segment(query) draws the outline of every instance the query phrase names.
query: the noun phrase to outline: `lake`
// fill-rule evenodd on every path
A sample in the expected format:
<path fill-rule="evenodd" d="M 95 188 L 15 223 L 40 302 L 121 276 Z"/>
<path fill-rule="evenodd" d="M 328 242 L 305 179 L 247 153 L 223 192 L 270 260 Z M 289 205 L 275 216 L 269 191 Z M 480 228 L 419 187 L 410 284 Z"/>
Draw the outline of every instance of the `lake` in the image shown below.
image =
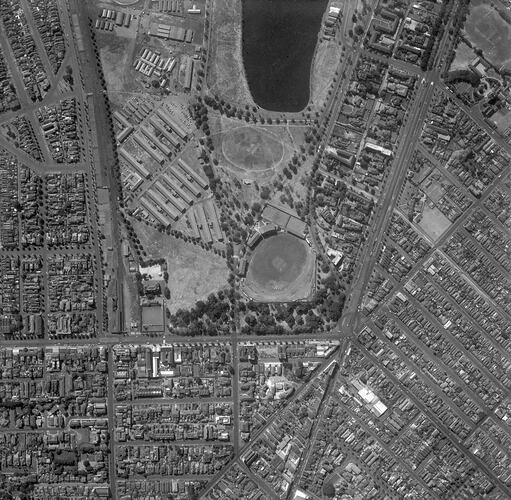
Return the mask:
<path fill-rule="evenodd" d="M 247 80 L 254 101 L 263 108 L 271 111 L 294 112 L 300 111 L 308 105 L 310 90 L 310 77 L 311 65 L 321 26 L 322 17 L 328 4 L 328 0 L 242 0 L 243 37 L 243 58 Z"/>

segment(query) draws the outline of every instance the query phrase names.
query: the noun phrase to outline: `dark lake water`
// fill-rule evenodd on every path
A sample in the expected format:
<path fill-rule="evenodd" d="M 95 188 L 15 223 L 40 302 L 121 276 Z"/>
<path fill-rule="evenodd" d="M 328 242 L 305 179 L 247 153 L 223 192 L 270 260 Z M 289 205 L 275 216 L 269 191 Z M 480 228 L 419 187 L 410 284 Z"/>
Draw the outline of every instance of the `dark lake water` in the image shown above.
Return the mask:
<path fill-rule="evenodd" d="M 317 41 L 317 36 L 321 27 L 321 20 L 329 0 L 242 0 L 243 12 L 243 57 L 248 84 L 254 100 L 261 107 L 268 110 L 288 112 L 300 111 L 307 105 L 309 98 L 311 64 Z"/>

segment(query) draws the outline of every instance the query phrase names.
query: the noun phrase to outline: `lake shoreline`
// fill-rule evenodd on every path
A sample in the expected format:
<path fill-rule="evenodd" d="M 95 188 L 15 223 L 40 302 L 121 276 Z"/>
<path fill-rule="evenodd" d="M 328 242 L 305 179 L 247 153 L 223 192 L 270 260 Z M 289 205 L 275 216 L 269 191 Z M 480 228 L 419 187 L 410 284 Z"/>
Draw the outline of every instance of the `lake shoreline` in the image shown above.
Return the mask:
<path fill-rule="evenodd" d="M 241 8 L 242 27 L 241 31 L 243 64 L 246 80 L 253 99 L 258 106 L 270 112 L 293 113 L 300 113 L 313 101 L 312 73 L 318 46 L 320 42 L 322 20 L 328 5 L 328 0 L 243 0 Z"/>

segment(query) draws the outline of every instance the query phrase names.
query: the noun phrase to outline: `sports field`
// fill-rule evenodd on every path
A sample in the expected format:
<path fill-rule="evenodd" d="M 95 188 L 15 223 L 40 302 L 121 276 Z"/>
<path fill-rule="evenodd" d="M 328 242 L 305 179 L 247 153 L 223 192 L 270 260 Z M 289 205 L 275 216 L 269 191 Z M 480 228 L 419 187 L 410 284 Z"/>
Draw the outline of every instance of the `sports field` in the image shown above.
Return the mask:
<path fill-rule="evenodd" d="M 315 275 L 315 255 L 305 241 L 287 233 L 280 233 L 263 240 L 255 249 L 250 260 L 246 279 L 243 288 L 244 292 L 255 301 L 270 302 L 283 302 L 308 299 L 312 294 Z"/>
<path fill-rule="evenodd" d="M 421 220 L 418 225 L 433 241 L 437 241 L 440 237 L 452 224 L 446 216 L 436 207 L 431 208 L 427 205 L 425 205 Z"/>
<path fill-rule="evenodd" d="M 222 141 L 222 151 L 225 158 L 236 167 L 246 170 L 263 170 L 273 168 L 282 160 L 284 153 L 283 145 L 268 133 L 255 127 L 248 126 L 231 130 L 224 133 Z"/>
<path fill-rule="evenodd" d="M 511 24 L 487 1 L 475 0 L 472 5 L 464 27 L 467 37 L 474 47 L 480 48 L 486 58 L 496 65 L 511 68 Z"/>

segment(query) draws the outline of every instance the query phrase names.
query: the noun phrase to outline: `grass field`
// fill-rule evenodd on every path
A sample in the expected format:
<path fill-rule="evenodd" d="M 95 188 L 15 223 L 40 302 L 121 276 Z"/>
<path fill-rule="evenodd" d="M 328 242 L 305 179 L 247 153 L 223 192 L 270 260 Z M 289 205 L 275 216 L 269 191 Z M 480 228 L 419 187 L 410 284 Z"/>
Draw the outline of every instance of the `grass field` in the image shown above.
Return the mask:
<path fill-rule="evenodd" d="M 426 188 L 422 188 L 422 189 L 426 194 L 435 204 L 444 196 L 445 192 L 445 191 L 440 183 L 436 182 L 435 182 L 430 185 L 430 186 Z"/>
<path fill-rule="evenodd" d="M 282 233 L 265 239 L 256 247 L 249 263 L 249 267 L 243 288 L 244 292 L 255 301 L 272 302 L 282 302 L 308 299 L 312 295 L 315 272 L 315 255 L 306 242 L 286 233 Z"/>
<path fill-rule="evenodd" d="M 455 57 L 450 67 L 450 71 L 463 70 L 469 69 L 468 68 L 469 63 L 473 61 L 476 56 L 472 48 L 467 45 L 464 41 L 461 41 L 456 49 Z"/>
<path fill-rule="evenodd" d="M 335 74 L 336 69 L 339 63 L 341 49 L 335 40 L 328 41 L 324 40 L 317 45 L 314 57 L 312 62 L 311 79 L 311 92 L 310 101 L 314 109 L 320 109 L 322 103 L 326 101 L 329 89 Z"/>
<path fill-rule="evenodd" d="M 511 112 L 505 108 L 502 110 L 498 110 L 495 114 L 491 116 L 490 120 L 495 124 L 500 133 L 505 134 L 511 127 Z"/>
<path fill-rule="evenodd" d="M 225 259 L 204 250 L 200 247 L 157 231 L 138 221 L 134 221 L 133 225 L 149 258 L 163 258 L 167 260 L 169 277 L 168 286 L 171 293 L 171 300 L 166 302 L 167 306 L 172 313 L 181 308 L 187 309 L 194 305 L 196 301 L 206 299 L 212 293 L 227 286 L 228 270 Z"/>
<path fill-rule="evenodd" d="M 226 159 L 235 166 L 244 170 L 262 170 L 274 167 L 281 161 L 284 155 L 284 149 L 281 143 L 277 141 L 265 132 L 255 127 L 248 126 L 228 131 L 223 135 L 222 144 L 222 151 Z"/>
<path fill-rule="evenodd" d="M 231 102 L 235 102 L 242 105 L 248 104 L 253 105 L 253 101 L 246 81 L 244 67 L 242 61 L 241 9 L 241 0 L 215 0 L 212 19 L 210 47 L 211 51 L 208 64 L 207 83 L 211 92 L 227 99 Z"/>
<path fill-rule="evenodd" d="M 451 223 L 447 217 L 441 213 L 437 207 L 431 208 L 426 205 L 423 212 L 422 218 L 418 225 L 434 242 L 451 226 Z"/>
<path fill-rule="evenodd" d="M 131 60 L 134 47 L 134 40 L 126 37 L 116 36 L 110 33 L 107 34 L 98 32 L 97 37 L 102 67 L 110 100 L 116 104 L 123 105 L 131 92 L 140 92 L 142 88 L 137 79 L 135 79 L 132 71 Z"/>
<path fill-rule="evenodd" d="M 505 20 L 491 4 L 480 0 L 473 2 L 470 12 L 464 27 L 466 34 L 472 45 L 481 49 L 485 57 L 497 66 L 503 66 L 507 68 L 511 68 L 511 24 Z"/>
<path fill-rule="evenodd" d="M 268 182 L 276 173 L 281 171 L 292 158 L 293 154 L 298 154 L 300 145 L 304 142 L 305 126 L 292 124 L 276 123 L 270 124 L 248 124 L 234 118 L 229 118 L 218 114 L 210 113 L 210 125 L 215 149 L 220 153 L 218 158 L 221 165 L 240 178 L 250 178 L 262 183 Z"/>

